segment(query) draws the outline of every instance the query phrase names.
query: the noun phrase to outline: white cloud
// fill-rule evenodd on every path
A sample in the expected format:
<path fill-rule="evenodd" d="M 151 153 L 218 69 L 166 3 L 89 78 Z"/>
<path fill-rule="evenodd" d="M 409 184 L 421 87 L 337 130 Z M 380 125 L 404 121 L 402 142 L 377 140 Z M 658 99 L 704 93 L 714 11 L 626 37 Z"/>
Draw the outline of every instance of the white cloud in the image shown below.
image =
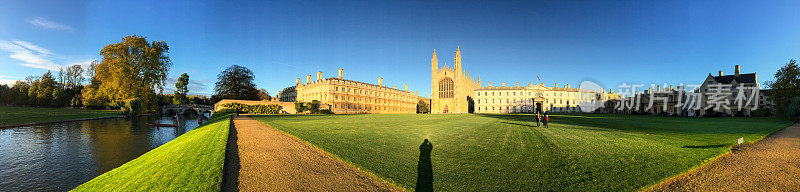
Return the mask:
<path fill-rule="evenodd" d="M 0 51 L 4 51 L 10 53 L 9 57 L 16 60 L 21 61 L 20 65 L 28 67 L 57 71 L 65 65 L 56 64 L 53 60 L 59 58 L 49 50 L 41 47 L 29 42 L 16 40 L 12 41 L 0 40 Z M 77 64 L 81 65 L 87 69 L 92 60 L 85 60 L 87 61 L 76 62 L 69 65 Z"/>
<path fill-rule="evenodd" d="M 188 95 L 202 95 L 207 96 L 211 95 L 210 89 L 207 85 L 209 81 L 210 80 L 192 80 L 190 74 L 190 78 L 188 87 L 189 91 Z M 176 89 L 175 90 L 175 85 L 177 82 L 177 77 L 168 77 L 164 89 L 164 93 L 167 94 L 172 94 Z"/>
<path fill-rule="evenodd" d="M 17 81 L 19 80 L 5 79 L 0 79 L 0 84 L 12 85 L 16 83 L 16 81 Z"/>
<path fill-rule="evenodd" d="M 51 21 L 41 17 L 37 17 L 32 19 L 28 20 L 28 22 L 37 27 L 39 27 L 49 29 L 53 29 L 67 31 L 73 31 L 73 28 L 69 26 Z"/>

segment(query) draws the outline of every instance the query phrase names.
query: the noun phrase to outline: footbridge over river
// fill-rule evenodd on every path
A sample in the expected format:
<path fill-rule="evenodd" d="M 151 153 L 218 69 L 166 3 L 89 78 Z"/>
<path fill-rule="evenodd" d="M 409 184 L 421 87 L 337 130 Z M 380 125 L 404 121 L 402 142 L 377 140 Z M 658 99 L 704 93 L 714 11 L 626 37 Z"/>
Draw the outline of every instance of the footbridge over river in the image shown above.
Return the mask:
<path fill-rule="evenodd" d="M 166 114 L 170 112 L 170 111 L 174 111 L 179 114 L 183 114 L 187 111 L 195 111 L 197 115 L 202 115 L 206 113 L 212 114 L 213 112 L 213 106 L 207 105 L 164 105 L 162 109 L 162 114 Z"/>

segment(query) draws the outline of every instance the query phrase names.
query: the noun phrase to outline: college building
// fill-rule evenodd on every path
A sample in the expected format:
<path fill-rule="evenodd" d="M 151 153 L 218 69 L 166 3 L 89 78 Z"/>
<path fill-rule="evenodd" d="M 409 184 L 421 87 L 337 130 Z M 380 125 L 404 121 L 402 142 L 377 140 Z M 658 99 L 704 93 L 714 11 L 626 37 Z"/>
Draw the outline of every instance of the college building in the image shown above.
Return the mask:
<path fill-rule="evenodd" d="M 416 107 L 419 100 L 417 96 L 417 92 L 410 92 L 407 83 L 402 91 L 395 86 L 390 88 L 383 85 L 382 78 L 378 76 L 378 83 L 374 84 L 344 79 L 343 69 L 339 69 L 338 77 L 323 78 L 321 71 L 316 73 L 316 78 L 313 80 L 311 75 L 306 75 L 306 82 L 302 83 L 300 78 L 297 79 L 295 86 L 289 87 L 282 90 L 279 94 L 280 101 L 289 102 L 311 102 L 315 100 L 321 102 L 321 104 L 329 106 L 332 112 L 339 114 L 409 114 L 416 113 Z"/>
<path fill-rule="evenodd" d="M 587 90 L 580 87 L 572 88 L 569 83 L 559 88 L 557 83 L 552 87 L 546 87 L 544 83 L 538 84 L 530 83 L 526 86 L 520 86 L 518 81 L 512 86 L 508 86 L 503 81 L 500 86 L 493 86 L 490 81 L 487 86 L 483 86 L 480 78 L 476 81 L 462 68 L 460 47 L 456 48 L 453 69 L 446 65 L 440 68 L 438 62 L 436 51 L 434 50 L 431 60 L 431 113 L 435 114 L 458 113 L 527 113 L 552 111 L 557 112 L 579 112 L 581 103 L 595 102 L 605 99 L 618 97 L 615 93 L 602 90 Z"/>

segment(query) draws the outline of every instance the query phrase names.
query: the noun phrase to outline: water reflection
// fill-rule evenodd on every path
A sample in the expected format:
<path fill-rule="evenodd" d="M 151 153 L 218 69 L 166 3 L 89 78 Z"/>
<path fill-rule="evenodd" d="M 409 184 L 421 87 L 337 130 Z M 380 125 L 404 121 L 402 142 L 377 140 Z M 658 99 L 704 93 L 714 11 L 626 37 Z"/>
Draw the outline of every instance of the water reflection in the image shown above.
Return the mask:
<path fill-rule="evenodd" d="M 85 121 L 0 129 L 0 191 L 67 191 L 101 174 L 111 170 L 153 149 L 166 143 L 198 126 L 197 118 L 191 117 L 183 119 L 179 128 L 171 127 L 156 128 L 145 123 L 157 121 L 166 124 L 175 124 L 173 117 L 164 117 L 148 116 L 134 118 Z"/>

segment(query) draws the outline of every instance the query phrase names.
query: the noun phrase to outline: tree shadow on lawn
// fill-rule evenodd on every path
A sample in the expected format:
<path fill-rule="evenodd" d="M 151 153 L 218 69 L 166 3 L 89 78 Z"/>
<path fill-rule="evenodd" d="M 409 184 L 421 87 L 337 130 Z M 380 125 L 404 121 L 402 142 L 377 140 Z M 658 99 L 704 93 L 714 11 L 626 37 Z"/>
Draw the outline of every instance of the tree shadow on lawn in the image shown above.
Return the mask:
<path fill-rule="evenodd" d="M 554 114 L 550 116 L 551 128 L 563 128 L 554 124 L 585 126 L 583 127 L 577 127 L 571 126 L 570 129 L 585 129 L 592 126 L 597 131 L 617 130 L 621 131 L 654 134 L 752 134 L 764 131 L 764 129 L 732 128 L 728 128 L 728 124 L 736 122 L 712 121 L 708 119 L 699 119 L 688 117 L 668 117 L 632 115 L 630 116 L 616 115 L 621 117 L 606 118 L 591 116 L 587 117 L 575 115 Z M 535 122 L 535 114 L 476 114 L 477 116 L 513 121 L 520 121 Z M 709 124 L 719 123 L 719 125 L 710 126 Z"/>

